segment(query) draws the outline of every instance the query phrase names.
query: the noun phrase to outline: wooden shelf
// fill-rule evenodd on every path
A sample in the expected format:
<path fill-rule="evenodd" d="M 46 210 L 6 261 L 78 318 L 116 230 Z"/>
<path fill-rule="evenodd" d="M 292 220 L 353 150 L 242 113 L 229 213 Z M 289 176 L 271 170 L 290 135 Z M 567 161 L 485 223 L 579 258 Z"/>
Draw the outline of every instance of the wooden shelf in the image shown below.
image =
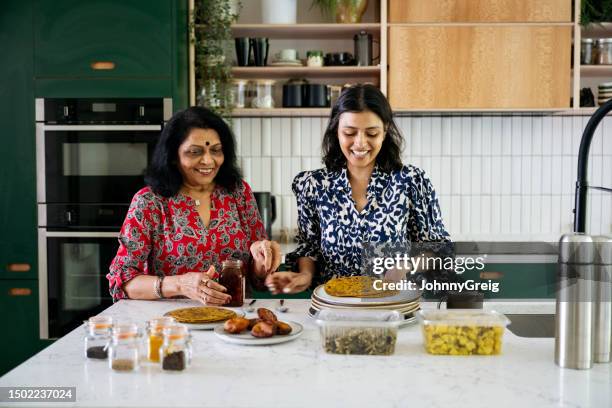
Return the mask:
<path fill-rule="evenodd" d="M 243 108 L 241 109 L 234 109 L 232 113 L 233 117 L 296 117 L 302 116 L 305 117 L 328 117 L 331 110 L 330 108 L 279 108 L 265 109 Z"/>
<path fill-rule="evenodd" d="M 612 22 L 608 22 L 606 23 L 592 24 L 586 27 L 581 27 L 581 33 L 582 38 L 593 38 L 608 37 L 612 37 Z"/>
<path fill-rule="evenodd" d="M 581 76 L 586 77 L 608 77 L 612 82 L 612 65 L 581 65 L 580 72 Z"/>
<path fill-rule="evenodd" d="M 236 78 L 252 79 L 259 78 L 281 78 L 304 77 L 329 78 L 351 78 L 378 77 L 380 73 L 380 66 L 369 66 L 365 67 L 351 66 L 310 67 L 273 67 L 268 66 L 264 67 L 232 67 L 232 75 Z"/>
<path fill-rule="evenodd" d="M 380 37 L 381 23 L 364 23 L 362 24 L 305 24 L 283 25 L 261 24 L 236 24 L 232 26 L 232 35 L 235 37 L 264 37 L 280 39 L 294 39 L 299 38 L 303 39 L 332 38 L 350 38 L 361 31 L 365 31 L 376 37 Z"/>

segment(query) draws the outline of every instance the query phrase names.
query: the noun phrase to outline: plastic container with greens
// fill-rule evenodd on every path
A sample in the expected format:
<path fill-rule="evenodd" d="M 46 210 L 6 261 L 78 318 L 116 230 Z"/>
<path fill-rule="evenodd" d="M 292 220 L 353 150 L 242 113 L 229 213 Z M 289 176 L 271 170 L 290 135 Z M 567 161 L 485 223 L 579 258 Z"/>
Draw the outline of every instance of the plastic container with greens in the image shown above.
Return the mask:
<path fill-rule="evenodd" d="M 368 311 L 346 310 L 322 310 L 316 315 L 317 323 L 320 328 L 323 349 L 328 353 L 339 354 L 375 355 L 389 355 L 394 354 L 398 328 L 403 319 L 402 315 L 396 311 L 386 310 Z"/>

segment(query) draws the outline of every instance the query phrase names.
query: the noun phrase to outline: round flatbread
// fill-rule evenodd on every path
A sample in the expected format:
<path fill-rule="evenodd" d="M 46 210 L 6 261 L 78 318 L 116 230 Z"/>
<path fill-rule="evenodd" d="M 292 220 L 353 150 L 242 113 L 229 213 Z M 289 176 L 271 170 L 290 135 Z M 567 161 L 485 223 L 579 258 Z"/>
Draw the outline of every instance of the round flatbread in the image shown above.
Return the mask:
<path fill-rule="evenodd" d="M 349 277 L 339 277 L 329 280 L 324 287 L 327 294 L 332 296 L 341 297 L 349 297 L 372 298 L 392 296 L 397 295 L 400 291 L 382 290 L 376 290 L 373 285 L 376 279 L 368 276 L 351 276 Z"/>
<path fill-rule="evenodd" d="M 237 316 L 236 313 L 230 310 L 216 307 L 191 307 L 187 308 L 176 309 L 168 312 L 164 315 L 173 317 L 180 323 L 186 323 L 197 324 L 218 322 L 230 319 Z"/>

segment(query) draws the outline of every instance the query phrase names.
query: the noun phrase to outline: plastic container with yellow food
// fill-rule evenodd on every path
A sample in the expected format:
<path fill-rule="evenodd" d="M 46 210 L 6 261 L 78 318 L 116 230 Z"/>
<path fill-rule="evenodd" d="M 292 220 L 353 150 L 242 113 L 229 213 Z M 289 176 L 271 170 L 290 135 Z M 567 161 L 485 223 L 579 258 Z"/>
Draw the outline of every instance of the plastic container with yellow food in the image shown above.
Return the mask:
<path fill-rule="evenodd" d="M 502 341 L 505 329 L 510 322 L 506 316 L 497 312 L 471 309 L 454 309 L 450 310 L 422 310 L 417 313 L 417 317 L 421 324 L 425 348 L 428 353 L 440 355 L 499 355 L 502 350 Z"/>

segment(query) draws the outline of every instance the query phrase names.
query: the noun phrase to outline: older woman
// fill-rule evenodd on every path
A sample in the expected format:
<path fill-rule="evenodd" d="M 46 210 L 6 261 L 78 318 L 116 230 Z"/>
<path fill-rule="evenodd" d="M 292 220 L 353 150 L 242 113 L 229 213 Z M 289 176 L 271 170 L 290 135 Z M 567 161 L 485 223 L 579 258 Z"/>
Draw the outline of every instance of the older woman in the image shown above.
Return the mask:
<path fill-rule="evenodd" d="M 192 107 L 175 114 L 164 128 L 155 150 L 146 181 L 148 186 L 137 192 L 132 201 L 120 233 L 118 250 L 107 277 L 113 298 L 152 299 L 179 296 L 185 296 L 209 305 L 223 305 L 231 300 L 224 287 L 213 280 L 225 259 L 239 259 L 251 266 L 251 278 L 263 279 L 278 267 L 280 260 L 280 248 L 277 243 L 268 241 L 251 188 L 241 177 L 236 162 L 235 143 L 232 133 L 223 119 L 203 107 Z"/>
<path fill-rule="evenodd" d="M 365 244 L 383 244 L 393 242 L 418 242 L 447 241 L 451 238 L 444 227 L 437 197 L 433 187 L 423 170 L 410 165 L 403 165 L 400 156 L 403 139 L 399 130 L 393 120 L 391 107 L 382 93 L 373 85 L 357 85 L 343 91 L 332 110 L 330 120 L 323 139 L 323 156 L 325 168 L 296 175 L 292 187 L 297 199 L 299 231 L 297 250 L 286 257 L 296 259 L 299 272 L 277 272 L 267 278 L 266 283 L 273 293 L 295 293 L 308 288 L 313 280 L 323 282 L 335 275 L 344 276 L 358 275 L 362 266 L 362 253 Z"/>

